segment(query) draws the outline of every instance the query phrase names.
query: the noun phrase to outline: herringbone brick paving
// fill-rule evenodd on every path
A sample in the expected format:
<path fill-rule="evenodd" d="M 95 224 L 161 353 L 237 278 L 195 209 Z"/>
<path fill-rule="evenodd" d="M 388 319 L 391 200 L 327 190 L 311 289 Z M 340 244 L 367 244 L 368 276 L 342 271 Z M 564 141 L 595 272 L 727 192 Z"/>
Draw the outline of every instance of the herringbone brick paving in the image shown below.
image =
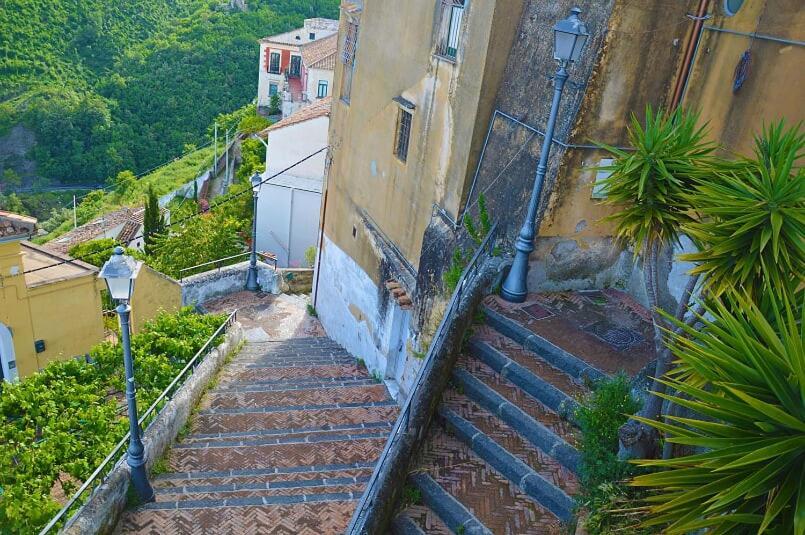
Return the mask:
<path fill-rule="evenodd" d="M 382 384 L 378 384 L 334 342 L 324 338 L 306 338 L 248 345 L 219 375 L 217 386 L 205 395 L 189 427 L 190 433 L 170 450 L 165 461 L 170 472 L 153 478 L 157 501 L 126 512 L 118 527 L 118 532 L 167 535 L 176 534 L 342 534 L 366 484 L 399 410 Z"/>

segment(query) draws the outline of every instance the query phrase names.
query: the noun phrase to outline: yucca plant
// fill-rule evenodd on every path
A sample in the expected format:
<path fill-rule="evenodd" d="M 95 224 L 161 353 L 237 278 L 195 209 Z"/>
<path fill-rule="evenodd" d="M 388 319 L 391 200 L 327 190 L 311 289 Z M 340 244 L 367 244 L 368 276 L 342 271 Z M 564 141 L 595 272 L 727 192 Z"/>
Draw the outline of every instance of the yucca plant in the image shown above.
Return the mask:
<path fill-rule="evenodd" d="M 699 251 L 680 257 L 698 264 L 691 272 L 703 274 L 709 291 L 717 295 L 731 288 L 743 288 L 751 294 L 757 294 L 767 280 L 774 291 L 799 284 L 805 275 L 805 171 L 798 164 L 805 156 L 805 134 L 801 130 L 801 123 L 787 129 L 782 121 L 764 129 L 755 139 L 754 157 L 724 166 L 712 176 L 694 177 L 695 187 L 684 196 L 688 203 L 695 206 L 701 218 L 683 222 L 683 229 L 697 244 Z"/>
<path fill-rule="evenodd" d="M 658 255 L 662 248 L 678 242 L 682 226 L 693 222 L 694 215 L 687 194 L 694 185 L 706 179 L 714 165 L 713 153 L 717 146 L 707 140 L 706 126 L 699 126 L 698 114 L 680 108 L 670 113 L 662 110 L 655 112 L 649 105 L 646 109 L 644 126 L 633 113 L 628 131 L 629 141 L 634 150 L 624 150 L 602 144 L 598 145 L 613 155 L 613 164 L 596 168 L 610 173 L 604 184 L 607 194 L 607 203 L 622 208 L 605 219 L 615 223 L 615 235 L 625 245 L 632 247 L 636 256 L 642 255 L 645 285 L 654 323 L 656 352 L 658 357 L 653 377 L 661 377 L 669 368 L 670 354 L 663 345 L 662 321 L 656 313 L 659 301 L 658 278 Z M 622 427 L 621 442 L 627 457 L 643 457 L 656 448 L 657 434 L 635 420 L 631 420 Z M 662 406 L 660 398 L 651 397 L 643 407 L 642 414 L 650 418 L 659 416 Z M 680 317 L 685 313 L 689 296 L 695 288 L 697 277 L 692 276 L 675 316 Z M 655 382 L 654 389 L 661 392 L 665 386 Z"/>
<path fill-rule="evenodd" d="M 699 318 L 705 327 L 695 328 L 671 319 L 680 331 L 670 335 L 670 344 L 679 366 L 660 381 L 679 394 L 660 396 L 693 412 L 688 417 L 669 416 L 663 421 L 636 417 L 643 423 L 664 432 L 669 442 L 699 449 L 696 453 L 672 459 L 633 461 L 658 471 L 635 477 L 630 484 L 650 490 L 647 506 L 650 518 L 643 524 L 669 534 L 685 534 L 704 528 L 711 534 L 731 534 L 765 533 L 802 535 L 805 531 L 805 359 L 802 302 L 792 302 L 787 292 L 769 298 L 773 305 L 765 310 L 746 294 L 732 291 L 705 304 L 706 313 Z"/>

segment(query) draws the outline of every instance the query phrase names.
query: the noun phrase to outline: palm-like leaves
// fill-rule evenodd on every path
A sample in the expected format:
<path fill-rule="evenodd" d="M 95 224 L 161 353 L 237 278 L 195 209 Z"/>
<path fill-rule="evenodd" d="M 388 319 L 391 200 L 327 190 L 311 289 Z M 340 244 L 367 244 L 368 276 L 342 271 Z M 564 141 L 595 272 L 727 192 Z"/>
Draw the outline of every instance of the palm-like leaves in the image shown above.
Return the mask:
<path fill-rule="evenodd" d="M 786 130 L 782 122 L 765 129 L 756 139 L 755 158 L 742 160 L 738 165 L 729 164 L 714 176 L 697 177 L 695 188 L 686 197 L 701 215 L 701 220 L 685 220 L 683 230 L 696 241 L 701 251 L 681 257 L 698 264 L 692 272 L 705 274 L 709 288 L 715 295 L 733 287 L 743 287 L 751 293 L 757 293 L 765 280 L 775 289 L 796 285 L 803 281 L 805 260 L 805 173 L 797 164 L 805 155 L 805 136 L 798 125 Z"/>
<path fill-rule="evenodd" d="M 673 459 L 635 461 L 640 465 L 666 469 L 634 478 L 632 485 L 657 489 L 649 499 L 650 518 L 646 526 L 669 525 L 662 533 L 682 534 L 706 527 L 714 534 L 773 533 L 802 535 L 805 531 L 805 362 L 803 321 L 792 311 L 801 307 L 791 305 L 783 294 L 781 306 L 770 307 L 770 318 L 748 297 L 732 293 L 721 300 L 708 305 L 704 329 L 696 329 L 677 322 L 684 333 L 672 336 L 671 347 L 681 366 L 662 382 L 680 393 L 661 396 L 696 413 L 692 418 L 669 416 L 667 423 L 641 419 L 646 423 L 669 434 L 667 441 L 699 448 L 704 452 Z"/>
<path fill-rule="evenodd" d="M 691 221 L 688 203 L 684 195 L 691 187 L 694 179 L 706 176 L 709 171 L 714 144 L 705 140 L 706 128 L 697 126 L 698 114 L 679 110 L 669 114 L 660 110 L 655 114 L 648 106 L 644 127 L 633 114 L 628 132 L 630 143 L 635 151 L 626 151 L 602 144 L 598 144 L 614 156 L 613 164 L 597 168 L 611 174 L 604 184 L 608 197 L 607 202 L 624 208 L 606 219 L 616 223 L 616 235 L 621 241 L 634 246 L 635 254 L 639 254 L 646 245 L 676 241 L 682 225 Z"/>

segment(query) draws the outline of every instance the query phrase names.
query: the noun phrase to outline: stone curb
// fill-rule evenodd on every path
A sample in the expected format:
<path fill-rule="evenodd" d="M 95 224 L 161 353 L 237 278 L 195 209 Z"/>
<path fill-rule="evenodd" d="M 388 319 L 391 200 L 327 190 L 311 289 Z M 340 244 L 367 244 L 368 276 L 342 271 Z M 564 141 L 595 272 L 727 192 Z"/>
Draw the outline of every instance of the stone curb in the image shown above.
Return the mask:
<path fill-rule="evenodd" d="M 209 352 L 144 433 L 143 441 L 147 458 L 147 468 L 149 472 L 157 460 L 161 459 L 187 421 L 193 408 L 202 396 L 207 386 L 221 368 L 226 358 L 243 340 L 243 329 L 239 323 L 235 322 L 220 345 Z M 103 484 L 98 487 L 67 529 L 62 531 L 69 535 L 101 534 L 112 533 L 126 505 L 130 476 L 130 470 L 125 461 L 121 461 L 111 471 Z"/>
<path fill-rule="evenodd" d="M 483 310 L 488 324 L 500 332 L 529 350 L 536 353 L 545 360 L 576 378 L 595 381 L 609 377 L 607 374 L 552 343 L 546 339 L 536 334 L 505 316 L 485 306 Z"/>
<path fill-rule="evenodd" d="M 468 535 L 492 535 L 491 531 L 487 528 L 460 502 L 447 492 L 429 475 L 425 473 L 414 473 L 409 476 L 410 481 L 422 492 L 423 502 L 438 515 L 441 520 L 455 533 L 462 527 L 461 533 Z"/>
<path fill-rule="evenodd" d="M 398 514 L 392 522 L 392 532 L 396 535 L 426 535 L 424 531 L 408 516 L 404 514 Z"/>
<path fill-rule="evenodd" d="M 557 516 L 561 521 L 567 521 L 571 519 L 574 502 L 566 493 L 552 483 L 546 480 L 525 463 L 510 453 L 498 444 L 494 440 L 456 413 L 448 408 L 441 406 L 438 413 L 444 418 L 448 425 L 462 441 L 469 445 L 483 460 L 520 488 L 530 497 L 544 506 Z"/>
<path fill-rule="evenodd" d="M 559 436 L 506 399 L 501 395 L 465 370 L 454 370 L 453 376 L 457 383 L 463 387 L 467 396 L 487 410 L 499 417 L 535 446 L 554 458 L 574 473 L 578 473 L 579 457 L 579 452 Z"/>
<path fill-rule="evenodd" d="M 470 343 L 470 347 L 476 357 L 502 376 L 510 381 L 532 397 L 575 424 L 575 414 L 579 404 L 563 391 L 536 375 L 528 369 L 485 342 L 473 340 Z"/>
<path fill-rule="evenodd" d="M 306 465 L 286 467 L 279 467 L 260 469 L 243 469 L 220 471 L 183 472 L 162 474 L 153 479 L 156 480 L 174 480 L 172 481 L 184 480 L 191 481 L 200 479 L 229 478 L 245 476 L 259 476 L 318 472 L 337 471 L 357 469 L 371 469 L 375 467 L 375 462 L 356 462 L 354 463 L 312 465 Z"/>
<path fill-rule="evenodd" d="M 285 505 L 317 502 L 340 501 L 353 501 L 360 498 L 360 494 L 350 493 L 331 493 L 256 497 L 234 498 L 211 500 L 189 500 L 170 502 L 152 502 L 141 507 L 144 509 L 155 510 L 194 509 L 205 508 L 261 506 L 274 505 Z"/>

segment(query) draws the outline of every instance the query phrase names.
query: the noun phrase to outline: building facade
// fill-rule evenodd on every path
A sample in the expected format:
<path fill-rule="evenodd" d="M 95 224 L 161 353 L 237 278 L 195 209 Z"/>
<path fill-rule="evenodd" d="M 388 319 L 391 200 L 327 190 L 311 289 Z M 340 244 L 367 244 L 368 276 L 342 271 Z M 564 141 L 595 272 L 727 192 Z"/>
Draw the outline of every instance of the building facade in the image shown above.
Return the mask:
<path fill-rule="evenodd" d="M 639 3 L 622 0 L 568 2 L 447 0 L 413 0 L 403 3 L 342 1 L 330 135 L 331 150 L 322 209 L 322 245 L 318 262 L 315 306 L 329 335 L 404 392 L 415 372 L 447 292 L 441 279 L 455 249 L 467 241 L 461 225 L 464 217 L 477 215 L 480 195 L 484 196 L 490 217 L 505 227 L 510 241 L 519 229 L 531 190 L 553 94 L 553 25 L 578 4 L 591 35 L 580 60 L 573 65 L 561 105 L 539 213 L 539 232 L 530 264 L 529 291 L 622 287 L 642 300 L 642 276 L 631 255 L 612 239 L 613 229 L 601 220 L 614 209 L 602 204 L 593 167 L 606 157 L 590 140 L 621 146 L 627 144 L 626 128 L 633 113 L 641 120 L 647 104 L 668 109 L 682 105 L 701 110 L 714 138 L 728 151 L 748 152 L 754 132 L 764 123 L 779 119 L 802 120 L 803 36 L 799 34 L 805 14 L 793 0 L 783 0 L 773 5 L 727 0 Z M 673 251 L 666 251 L 665 294 L 671 302 L 687 267 L 671 261 Z M 386 288 L 389 281 L 405 289 L 402 300 Z M 753 69 L 740 68 L 748 53 Z"/>
<path fill-rule="evenodd" d="M 35 233 L 36 223 L 34 219 L 0 211 L 0 361 L 3 379 L 11 381 L 33 374 L 51 361 L 84 356 L 91 346 L 102 341 L 104 336 L 100 291 L 102 284 L 97 278 L 97 269 L 92 266 L 46 250 L 24 240 Z"/>
<path fill-rule="evenodd" d="M 332 98 L 323 98 L 300 109 L 290 116 L 272 125 L 262 133 L 267 142 L 265 178 L 274 177 L 260 187 L 257 210 L 257 250 L 276 254 L 278 267 L 309 267 L 310 250 L 315 251 L 319 234 L 319 215 L 328 142 L 329 118 Z M 297 163 L 318 151 L 315 155 L 298 164 Z"/>
<path fill-rule="evenodd" d="M 283 116 L 289 115 L 310 100 L 306 83 L 307 73 L 303 65 L 303 48 L 338 33 L 338 21 L 320 18 L 305 19 L 303 27 L 291 31 L 261 39 L 260 44 L 257 109 L 265 111 L 271 108 L 272 97 L 278 95 L 282 103 Z"/>

